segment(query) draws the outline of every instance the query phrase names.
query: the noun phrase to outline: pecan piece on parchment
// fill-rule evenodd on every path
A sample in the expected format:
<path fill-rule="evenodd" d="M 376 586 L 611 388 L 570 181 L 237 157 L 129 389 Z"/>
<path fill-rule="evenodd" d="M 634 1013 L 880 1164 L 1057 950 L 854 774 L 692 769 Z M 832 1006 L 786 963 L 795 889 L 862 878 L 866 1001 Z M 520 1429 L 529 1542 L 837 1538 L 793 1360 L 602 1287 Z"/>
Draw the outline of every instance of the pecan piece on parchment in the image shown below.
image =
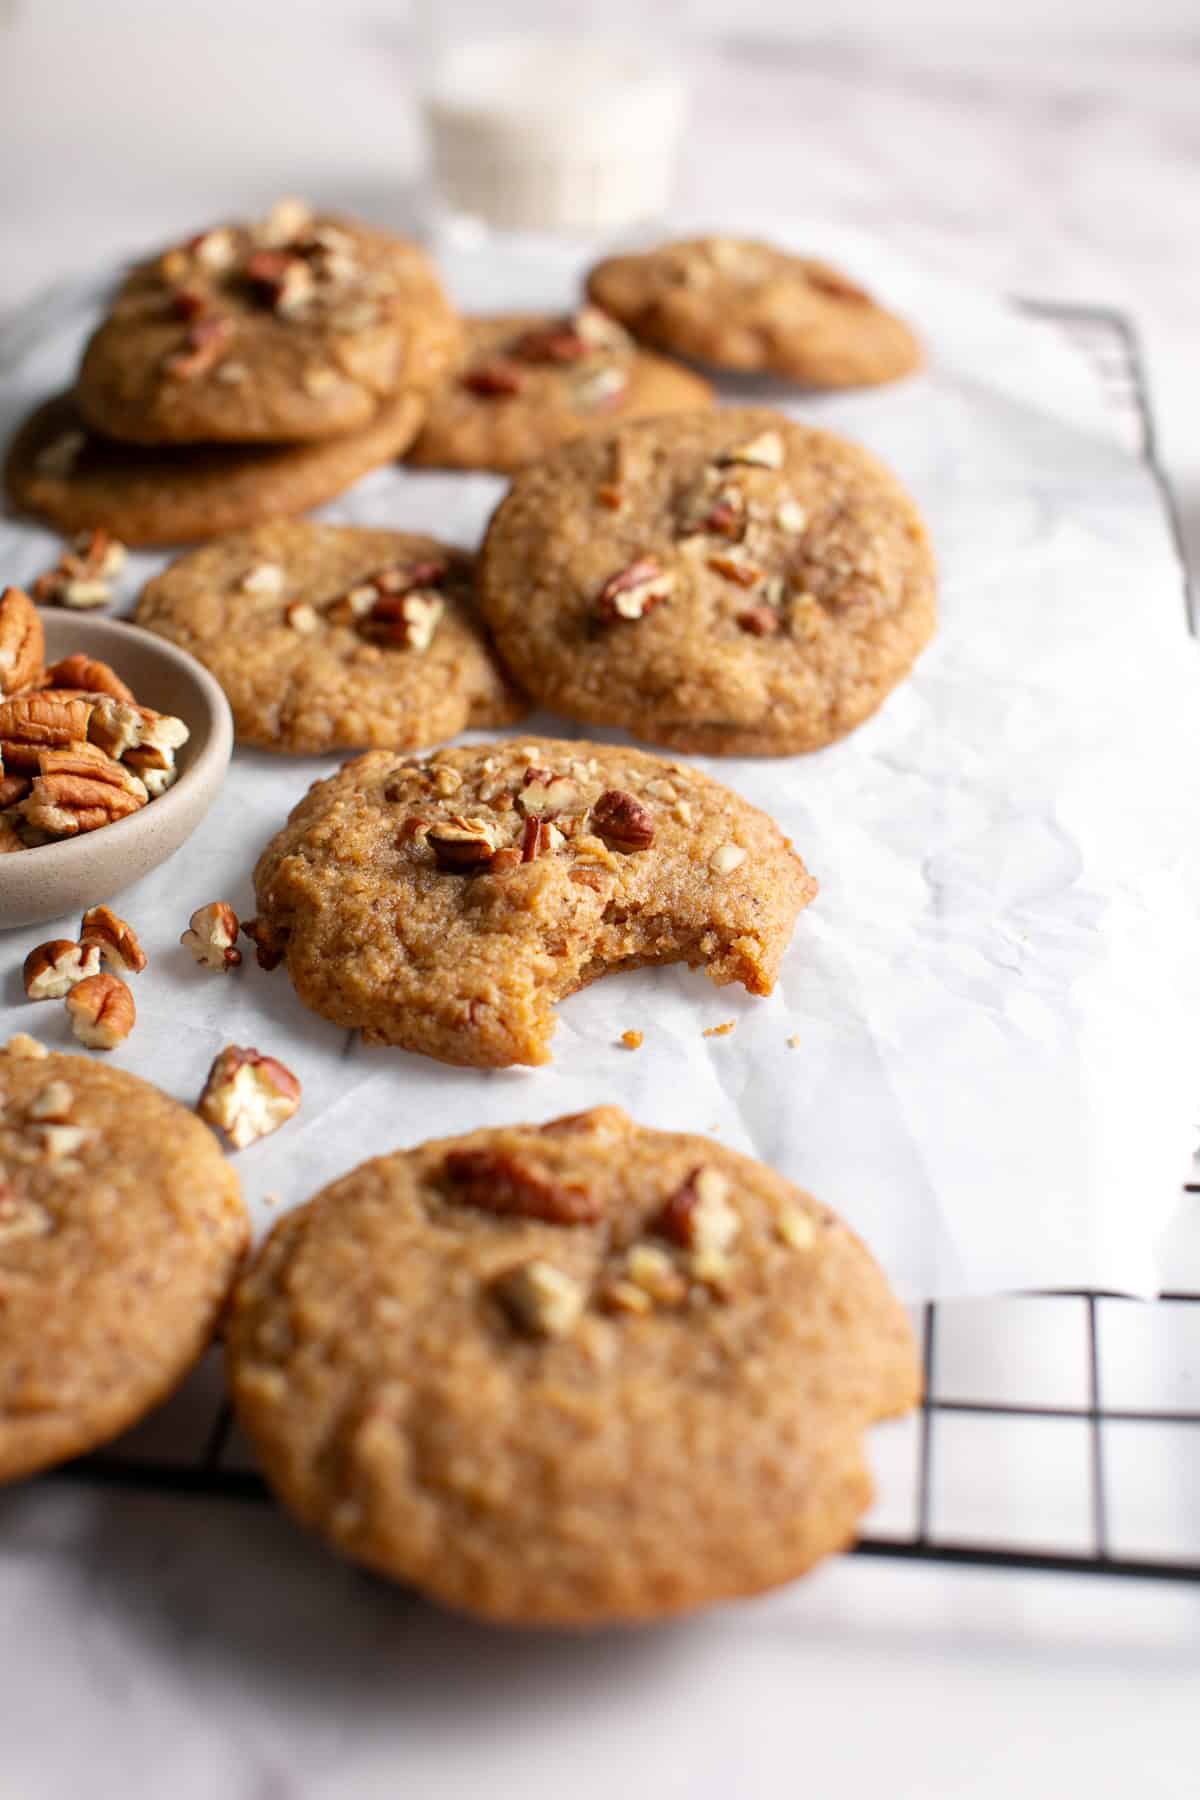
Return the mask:
<path fill-rule="evenodd" d="M 241 1149 L 280 1128 L 300 1108 L 301 1084 L 295 1075 L 276 1059 L 261 1054 L 254 1048 L 228 1044 L 214 1060 L 196 1108 L 199 1115 L 209 1123 L 223 1130 L 235 1149 Z"/>

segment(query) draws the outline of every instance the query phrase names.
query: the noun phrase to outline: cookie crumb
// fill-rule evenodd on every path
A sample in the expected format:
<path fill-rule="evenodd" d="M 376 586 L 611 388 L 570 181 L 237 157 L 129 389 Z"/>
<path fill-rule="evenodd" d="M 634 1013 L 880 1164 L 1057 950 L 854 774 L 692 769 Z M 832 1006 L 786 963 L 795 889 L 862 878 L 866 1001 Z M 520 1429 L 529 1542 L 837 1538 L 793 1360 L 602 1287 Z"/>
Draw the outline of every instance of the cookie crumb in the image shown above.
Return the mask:
<path fill-rule="evenodd" d="M 629 1051 L 640 1049 L 644 1041 L 643 1031 L 632 1029 L 622 1032 L 620 1041 Z"/>
<path fill-rule="evenodd" d="M 736 1020 L 730 1019 L 713 1026 L 705 1028 L 702 1035 L 706 1038 L 723 1037 L 731 1034 L 736 1029 Z"/>
<path fill-rule="evenodd" d="M 792 1034 L 786 1039 L 788 1048 L 797 1049 L 801 1047 L 801 1038 L 799 1034 Z"/>

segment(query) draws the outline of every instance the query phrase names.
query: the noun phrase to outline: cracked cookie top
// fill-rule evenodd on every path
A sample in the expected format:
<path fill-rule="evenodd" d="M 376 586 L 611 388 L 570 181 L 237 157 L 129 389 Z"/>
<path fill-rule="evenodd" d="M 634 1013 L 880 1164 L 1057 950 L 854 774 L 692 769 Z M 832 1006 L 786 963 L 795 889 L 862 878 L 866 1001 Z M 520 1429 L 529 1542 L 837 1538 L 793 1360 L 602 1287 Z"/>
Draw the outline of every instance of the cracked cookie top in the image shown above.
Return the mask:
<path fill-rule="evenodd" d="M 454 1606 L 507 1622 L 583 1625 L 667 1615 L 788 1581 L 850 1539 L 872 1493 L 861 1446 L 865 1426 L 916 1401 L 921 1381 L 909 1321 L 866 1249 L 836 1216 L 769 1168 L 703 1137 L 647 1130 L 612 1106 L 547 1122 L 482 1130 L 366 1162 L 279 1223 L 238 1290 L 228 1334 L 231 1384 L 239 1414 L 280 1497 L 345 1552 Z"/>
<path fill-rule="evenodd" d="M 873 712 L 908 670 L 935 628 L 935 571 L 928 535 L 915 505 L 888 470 L 858 446 L 765 409 L 721 409 L 714 412 L 635 422 L 565 448 L 518 475 L 490 523 L 480 559 L 480 600 L 501 649 L 534 697 L 575 719 L 623 726 L 649 741 L 711 754 L 784 754 L 818 748 L 845 734 Z"/>
<path fill-rule="evenodd" d="M 635 750 L 547 739 L 518 740 L 442 751 L 424 763 L 376 752 L 360 758 L 311 790 L 261 857 L 255 875 L 260 932 L 285 959 L 298 995 L 318 1013 L 377 1042 L 395 1044 L 453 1063 L 490 1066 L 548 1061 L 554 1003 L 609 970 L 680 961 L 702 968 L 718 984 L 737 981 L 753 993 L 769 993 L 798 914 L 816 893 L 816 884 L 773 820 L 700 771 Z"/>

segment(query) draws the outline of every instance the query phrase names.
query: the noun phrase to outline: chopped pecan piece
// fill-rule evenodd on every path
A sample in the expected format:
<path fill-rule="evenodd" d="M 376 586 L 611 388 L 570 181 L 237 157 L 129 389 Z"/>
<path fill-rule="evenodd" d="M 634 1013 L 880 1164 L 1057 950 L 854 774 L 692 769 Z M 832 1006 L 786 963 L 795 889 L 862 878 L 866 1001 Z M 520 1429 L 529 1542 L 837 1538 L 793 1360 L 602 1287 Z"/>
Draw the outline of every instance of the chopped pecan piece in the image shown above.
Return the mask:
<path fill-rule="evenodd" d="M 520 859 L 523 864 L 533 861 L 540 855 L 551 852 L 561 847 L 565 840 L 562 833 L 550 822 L 534 817 L 528 817 L 525 822 L 522 839 Z"/>
<path fill-rule="evenodd" d="M 674 574 L 664 569 L 655 557 L 645 555 L 608 578 L 597 597 L 596 610 L 602 619 L 609 622 L 639 620 L 669 596 L 674 586 Z"/>
<path fill-rule="evenodd" d="M 589 343 L 576 327 L 574 321 L 570 318 L 535 327 L 522 333 L 510 346 L 511 355 L 521 361 L 532 363 L 565 364 L 582 360 L 591 355 L 597 346 Z"/>
<path fill-rule="evenodd" d="M 208 310 L 211 304 L 212 296 L 205 288 L 186 284 L 173 288 L 170 297 L 171 309 L 174 315 L 184 321 L 193 321 L 203 316 Z"/>
<path fill-rule="evenodd" d="M 785 458 L 783 440 L 778 431 L 767 430 L 749 440 L 733 447 L 718 458 L 719 463 L 760 467 L 775 470 L 782 468 Z"/>
<path fill-rule="evenodd" d="M 207 1122 L 222 1129 L 237 1150 L 278 1129 L 299 1109 L 302 1088 L 294 1074 L 274 1058 L 263 1056 L 255 1048 L 228 1045 L 214 1060 L 196 1109 Z"/>
<path fill-rule="evenodd" d="M 534 765 L 527 768 L 524 775 L 524 786 L 516 801 L 518 809 L 526 815 L 546 818 L 555 816 L 578 805 L 582 797 L 578 784 L 571 777 L 559 776 L 549 769 Z"/>
<path fill-rule="evenodd" d="M 97 905 L 85 911 L 81 919 L 80 942 L 82 946 L 95 946 L 106 965 L 120 974 L 139 973 L 145 969 L 148 959 L 132 926 L 105 905 Z"/>
<path fill-rule="evenodd" d="M 432 641 L 445 610 L 445 600 L 438 593 L 414 590 L 398 595 L 384 593 L 376 600 L 361 622 L 360 628 L 364 636 L 420 652 L 427 650 Z"/>
<path fill-rule="evenodd" d="M 35 947 L 25 959 L 22 975 L 26 996 L 33 1001 L 64 998 L 77 983 L 101 972 L 99 947 L 74 943 L 68 940 L 53 940 Z"/>
<path fill-rule="evenodd" d="M 770 606 L 765 604 L 748 607 L 737 614 L 736 621 L 740 629 L 752 635 L 762 637 L 776 635 L 781 631 L 781 616 Z"/>
<path fill-rule="evenodd" d="M 482 397 L 501 397 L 513 395 L 521 391 L 525 384 L 525 373 L 516 363 L 501 357 L 496 357 L 466 369 L 460 377 L 460 385 L 469 391 Z"/>
<path fill-rule="evenodd" d="M 269 972 L 275 969 L 283 959 L 286 953 L 288 933 L 274 926 L 265 918 L 256 917 L 241 923 L 241 932 L 256 945 L 256 960 L 260 967 Z"/>
<path fill-rule="evenodd" d="M 48 1210 L 30 1196 L 25 1195 L 8 1181 L 0 1181 L 0 1244 L 27 1237 L 45 1235 L 53 1229 L 53 1220 Z"/>
<path fill-rule="evenodd" d="M 454 815 L 448 819 L 439 821 L 428 830 L 425 840 L 433 851 L 439 868 L 455 872 L 469 872 L 483 868 L 490 864 L 499 846 L 497 828 L 486 820 Z"/>
<path fill-rule="evenodd" d="M 726 1252 L 740 1233 L 740 1221 L 737 1213 L 728 1203 L 729 1181 L 719 1170 L 701 1165 L 690 1174 L 685 1181 L 668 1199 L 653 1221 L 651 1227 L 656 1233 L 683 1248 L 698 1252 Z"/>
<path fill-rule="evenodd" d="M 181 936 L 180 944 L 189 950 L 197 962 L 209 968 L 224 971 L 240 965 L 243 957 L 236 945 L 239 927 L 236 914 L 227 901 L 216 901 L 199 908 L 191 915 L 189 927 Z"/>
<path fill-rule="evenodd" d="M 752 587 L 763 579 L 765 570 L 741 556 L 720 553 L 707 556 L 706 561 L 708 568 L 743 587 Z"/>
<path fill-rule="evenodd" d="M 221 360 L 229 349 L 236 334 L 234 320 L 226 314 L 212 314 L 194 320 L 188 327 L 184 347 L 168 355 L 163 365 L 166 373 L 179 380 L 196 380 L 210 372 Z"/>
<path fill-rule="evenodd" d="M 11 695 L 28 686 L 41 672 L 45 650 L 43 629 L 36 607 L 29 595 L 19 588 L 9 586 L 0 593 L 0 695 Z M 7 735 L 0 727 L 0 739 Z"/>
<path fill-rule="evenodd" d="M 135 1024 L 136 1011 L 132 993 L 123 981 L 111 974 L 102 973 L 93 975 L 78 983 L 66 996 L 66 1004 L 75 1036 L 89 1048 L 112 1049 L 128 1037 Z"/>
<path fill-rule="evenodd" d="M 529 1218 L 560 1225 L 592 1224 L 604 1216 L 603 1199 L 582 1186 L 565 1184 L 510 1153 L 491 1149 L 463 1149 L 448 1151 L 443 1167 L 455 1202 L 498 1215 Z"/>
<path fill-rule="evenodd" d="M 653 843 L 655 832 L 654 816 L 642 802 L 624 790 L 608 789 L 601 794 L 591 808 L 591 821 L 594 830 L 611 848 L 627 852 L 634 852 L 646 849 Z"/>
<path fill-rule="evenodd" d="M 561 1338 L 570 1334 L 582 1315 L 587 1296 L 582 1285 L 543 1259 L 532 1259 L 504 1272 L 492 1280 L 492 1290 L 512 1322 L 536 1337 Z"/>

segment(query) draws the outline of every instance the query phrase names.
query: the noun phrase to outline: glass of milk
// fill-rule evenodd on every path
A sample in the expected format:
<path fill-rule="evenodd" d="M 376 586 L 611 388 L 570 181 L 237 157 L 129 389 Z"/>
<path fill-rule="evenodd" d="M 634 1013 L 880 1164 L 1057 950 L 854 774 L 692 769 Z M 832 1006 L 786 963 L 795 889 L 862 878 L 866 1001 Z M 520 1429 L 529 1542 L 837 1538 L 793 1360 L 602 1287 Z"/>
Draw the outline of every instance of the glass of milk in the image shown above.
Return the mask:
<path fill-rule="evenodd" d="M 598 236 L 662 216 L 670 200 L 687 104 L 681 42 L 668 28 L 672 7 L 645 5 L 641 20 L 627 0 L 575 5 L 558 0 L 432 0 L 418 9 L 424 63 L 423 106 L 427 133 L 431 195 L 441 222 L 470 234 L 487 230 Z"/>

